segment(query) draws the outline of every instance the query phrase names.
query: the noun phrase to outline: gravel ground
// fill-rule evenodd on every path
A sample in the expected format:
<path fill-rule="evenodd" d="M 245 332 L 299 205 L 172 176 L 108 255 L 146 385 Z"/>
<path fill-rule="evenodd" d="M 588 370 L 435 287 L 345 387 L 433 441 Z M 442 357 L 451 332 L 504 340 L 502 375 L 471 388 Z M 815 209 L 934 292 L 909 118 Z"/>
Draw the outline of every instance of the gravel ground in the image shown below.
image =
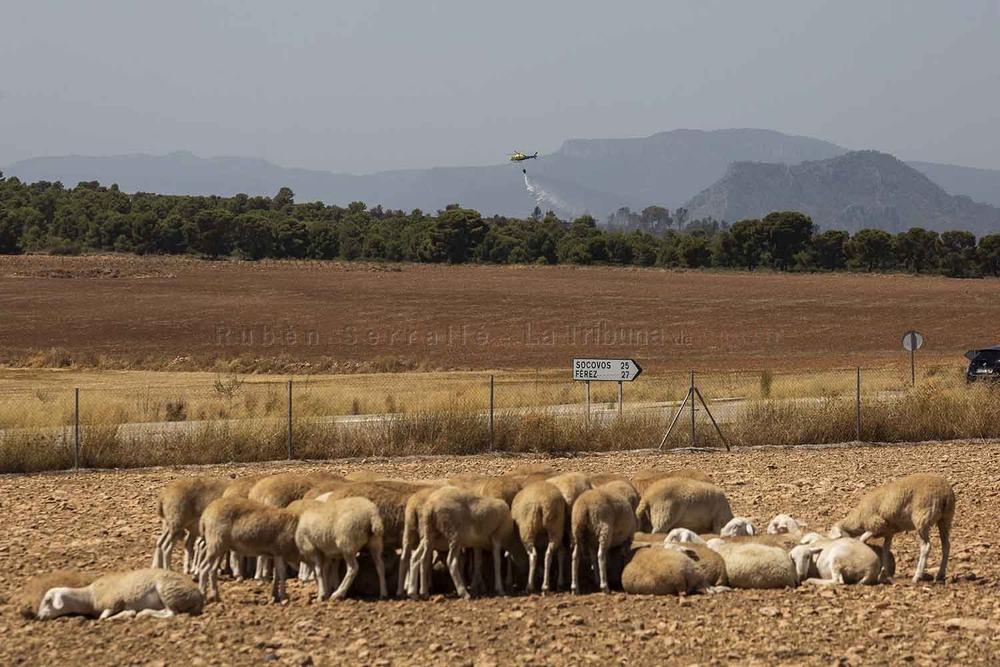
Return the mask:
<path fill-rule="evenodd" d="M 619 453 L 555 459 L 479 457 L 250 466 L 19 476 L 0 477 L 0 596 L 0 664 L 160 665 L 339 664 L 365 665 L 440 664 L 496 665 L 517 664 L 996 664 L 1000 657 L 1000 566 L 990 531 L 1000 492 L 1000 442 L 806 450 L 761 450 L 726 453 Z M 170 479 L 189 474 L 246 474 L 251 471 L 321 468 L 345 471 L 362 467 L 409 478 L 451 475 L 460 472 L 499 473 L 515 465 L 542 460 L 565 470 L 627 472 L 650 467 L 696 466 L 710 472 L 725 489 L 736 512 L 762 522 L 784 511 L 825 530 L 872 486 L 912 472 L 937 472 L 954 481 L 958 504 L 947 584 L 910 584 L 917 553 L 915 536 L 905 535 L 895 541 L 899 577 L 889 586 L 737 592 L 676 598 L 593 594 L 460 600 L 446 594 L 427 601 L 352 601 L 313 605 L 297 582 L 289 582 L 290 600 L 278 606 L 267 602 L 266 587 L 221 579 L 223 603 L 209 605 L 200 617 L 101 622 L 66 617 L 49 623 L 23 621 L 9 601 L 12 593 L 32 574 L 59 568 L 101 570 L 147 567 L 159 527 L 153 509 L 157 490 Z M 940 549 L 935 534 L 929 565 L 936 569 Z"/>

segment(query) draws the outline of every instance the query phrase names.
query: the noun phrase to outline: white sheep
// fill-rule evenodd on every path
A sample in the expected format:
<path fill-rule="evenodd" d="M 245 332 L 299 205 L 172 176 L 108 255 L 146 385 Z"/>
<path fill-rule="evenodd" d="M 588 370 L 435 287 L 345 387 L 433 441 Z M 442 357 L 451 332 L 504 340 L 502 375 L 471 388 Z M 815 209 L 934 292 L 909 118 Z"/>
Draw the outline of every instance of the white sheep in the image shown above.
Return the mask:
<path fill-rule="evenodd" d="M 253 501 L 236 498 L 220 498 L 208 506 L 200 519 L 200 529 L 205 541 L 205 554 L 199 574 L 199 583 L 202 593 L 208 595 L 210 585 L 216 601 L 220 599 L 217 578 L 218 563 L 233 550 L 242 555 L 273 558 L 274 566 L 272 570 L 272 596 L 276 602 L 285 598 L 285 562 L 297 564 L 299 560 L 299 553 L 294 539 L 299 516 L 296 512 L 266 506 Z"/>
<path fill-rule="evenodd" d="M 375 504 L 364 498 L 352 497 L 325 503 L 315 503 L 303 511 L 299 519 L 295 535 L 295 542 L 304 562 L 310 563 L 316 574 L 318 589 L 317 601 L 345 598 L 360 569 L 356 554 L 364 547 L 368 547 L 378 574 L 380 597 L 385 598 L 388 594 L 385 578 L 384 562 L 382 558 L 383 544 L 383 525 Z M 343 559 L 347 564 L 346 576 L 336 591 L 332 591 L 331 580 L 339 559 Z"/>
<path fill-rule="evenodd" d="M 408 589 L 410 576 L 420 577 L 421 572 L 418 561 L 412 557 L 420 542 L 420 511 L 426 501 L 438 488 L 428 487 L 411 495 L 407 501 L 404 514 L 404 527 L 401 542 L 401 550 L 397 588 L 397 597 L 402 597 Z M 419 579 L 415 587 L 420 588 Z"/>
<path fill-rule="evenodd" d="M 447 564 L 458 594 L 467 599 L 471 597 L 463 579 L 460 566 L 461 549 L 472 548 L 476 559 L 482 558 L 480 550 L 491 550 L 493 554 L 495 587 L 498 594 L 504 594 L 501 570 L 502 546 L 512 535 L 514 526 L 509 507 L 502 500 L 484 497 L 464 489 L 443 486 L 428 497 L 421 508 L 419 525 L 421 541 L 412 558 L 413 563 L 420 563 L 421 569 L 419 578 L 412 571 L 408 583 L 408 595 L 415 596 L 419 586 L 421 595 L 426 596 L 429 592 L 432 550 L 447 551 Z"/>
<path fill-rule="evenodd" d="M 628 543 L 636 531 L 635 509 L 639 499 L 632 484 L 620 482 L 611 482 L 598 489 L 592 489 L 581 494 L 572 507 L 571 514 L 571 546 L 572 550 L 571 589 L 574 593 L 579 593 L 579 568 L 582 548 L 590 547 L 591 561 L 597 570 L 600 589 L 605 592 L 609 591 L 607 571 L 608 549 Z"/>
<path fill-rule="evenodd" d="M 818 584 L 865 584 L 872 585 L 878 583 L 881 566 L 879 555 L 867 545 L 853 538 L 840 538 L 838 539 L 822 539 L 799 545 L 791 550 L 789 555 L 795 565 L 800 581 Z"/>
<path fill-rule="evenodd" d="M 771 519 L 766 528 L 766 534 L 770 534 L 774 535 L 781 534 L 788 534 L 800 537 L 802 529 L 806 528 L 808 524 L 797 520 L 786 514 L 778 514 Z"/>
<path fill-rule="evenodd" d="M 660 540 L 664 543 L 688 543 L 704 545 L 708 543 L 695 532 L 685 528 L 675 528 L 668 533 L 664 539 Z M 654 537 L 661 537 L 661 534 L 655 534 Z"/>
<path fill-rule="evenodd" d="M 671 477 L 656 482 L 647 488 L 636 509 L 636 515 L 640 528 L 656 533 L 667 533 L 675 527 L 688 528 L 698 533 L 718 533 L 734 516 L 723 490 L 715 485 L 692 479 L 680 477 Z"/>
<path fill-rule="evenodd" d="M 628 564 L 624 567 L 621 578 L 624 591 L 630 594 L 659 595 L 677 595 L 683 593 L 693 593 L 706 588 L 707 582 L 702 571 L 698 569 L 694 561 L 685 554 L 676 550 L 651 547 L 646 547 L 635 550 Z"/>
<path fill-rule="evenodd" d="M 66 615 L 83 615 L 103 619 L 135 616 L 165 618 L 181 613 L 200 614 L 205 600 L 197 585 L 183 574 L 161 569 L 143 569 L 133 571 L 107 574 L 96 579 L 90 585 L 81 588 L 55 587 L 46 592 L 39 605 L 36 615 L 38 619 L 47 620 Z"/>
<path fill-rule="evenodd" d="M 941 562 L 935 579 L 944 582 L 950 550 L 950 531 L 955 511 L 955 495 L 952 486 L 945 478 L 930 474 L 915 474 L 882 485 L 866 495 L 844 520 L 836 524 L 829 534 L 831 538 L 846 536 L 857 537 L 863 543 L 874 537 L 883 536 L 881 580 L 890 579 L 890 556 L 892 539 L 896 533 L 915 530 L 920 540 L 920 554 L 913 581 L 918 582 L 923 579 L 930 547 L 930 529 L 937 526 L 941 542 Z"/>
<path fill-rule="evenodd" d="M 529 566 L 528 571 L 527 592 L 534 592 L 538 544 L 547 544 L 544 556 L 542 590 L 547 593 L 550 589 L 550 572 L 554 555 L 562 549 L 567 513 L 565 500 L 558 488 L 546 481 L 539 481 L 527 486 L 516 495 L 511 507 L 512 515 L 517 532 L 528 555 Z"/>
<path fill-rule="evenodd" d="M 746 589 L 766 589 L 798 586 L 799 581 L 796 568 L 786 551 L 778 547 L 757 543 L 733 543 L 719 538 L 708 540 L 708 547 L 721 555 L 725 562 L 726 573 L 730 587 Z"/>
<path fill-rule="evenodd" d="M 750 519 L 742 517 L 734 517 L 720 530 L 720 537 L 724 538 L 746 536 L 753 536 L 757 535 L 757 529 Z"/>
<path fill-rule="evenodd" d="M 171 555 L 175 541 L 185 534 L 183 572 L 194 571 L 195 561 L 195 545 L 198 535 L 198 521 L 205 508 L 214 500 L 222 496 L 231 481 L 225 479 L 209 477 L 190 477 L 175 480 L 166 485 L 160 492 L 157 499 L 157 516 L 161 519 L 162 530 L 154 548 L 152 568 L 171 569 Z"/>

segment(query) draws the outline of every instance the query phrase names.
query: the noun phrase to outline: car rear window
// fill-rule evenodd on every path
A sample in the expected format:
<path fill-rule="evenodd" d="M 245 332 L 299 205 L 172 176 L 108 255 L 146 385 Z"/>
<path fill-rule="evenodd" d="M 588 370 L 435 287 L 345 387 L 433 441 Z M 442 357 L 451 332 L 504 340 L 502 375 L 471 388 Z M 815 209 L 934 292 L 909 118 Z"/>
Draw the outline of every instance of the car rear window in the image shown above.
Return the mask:
<path fill-rule="evenodd" d="M 977 354 L 973 360 L 973 363 L 980 363 L 984 362 L 991 363 L 995 363 L 1000 362 L 1000 350 L 982 350 Z"/>

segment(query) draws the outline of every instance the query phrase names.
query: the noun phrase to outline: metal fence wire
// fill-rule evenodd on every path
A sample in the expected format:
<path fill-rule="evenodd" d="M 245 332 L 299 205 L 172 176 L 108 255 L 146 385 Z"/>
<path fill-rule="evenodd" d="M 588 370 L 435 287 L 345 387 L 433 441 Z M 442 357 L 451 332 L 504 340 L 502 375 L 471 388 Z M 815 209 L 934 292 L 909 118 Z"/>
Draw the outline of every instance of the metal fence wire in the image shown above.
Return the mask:
<path fill-rule="evenodd" d="M 323 377 L 302 376 L 276 382 L 273 377 L 220 374 L 209 380 L 122 386 L 96 380 L 74 391 L 28 382 L 7 383 L 0 392 L 0 472 L 52 469 L 134 467 L 157 465 L 424 454 L 465 454 L 491 451 L 560 452 L 648 448 L 779 446 L 857 441 L 909 441 L 1000 436 L 1000 393 L 981 383 L 966 384 L 963 369 L 953 366 L 920 366 L 912 379 L 909 364 L 871 368 L 862 367 L 790 372 L 763 370 L 645 373 L 635 383 L 575 382 L 555 371 L 376 374 Z"/>

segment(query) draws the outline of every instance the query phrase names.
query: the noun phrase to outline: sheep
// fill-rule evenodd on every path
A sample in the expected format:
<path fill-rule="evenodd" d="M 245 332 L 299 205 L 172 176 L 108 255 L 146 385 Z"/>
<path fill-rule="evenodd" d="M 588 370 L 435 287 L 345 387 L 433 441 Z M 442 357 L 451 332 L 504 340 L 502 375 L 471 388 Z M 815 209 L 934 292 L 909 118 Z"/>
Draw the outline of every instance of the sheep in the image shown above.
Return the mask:
<path fill-rule="evenodd" d="M 247 498 L 250 491 L 259 481 L 270 476 L 268 475 L 254 475 L 233 479 L 228 485 L 222 496 L 227 498 L 232 497 Z"/>
<path fill-rule="evenodd" d="M 65 570 L 57 570 L 46 574 L 35 576 L 28 580 L 15 595 L 12 602 L 22 617 L 30 619 L 36 618 L 40 604 L 46 593 L 51 589 L 59 587 L 68 588 L 82 588 L 91 584 L 99 575 L 94 573 Z"/>
<path fill-rule="evenodd" d="M 337 490 L 351 482 L 344 480 L 329 480 L 315 485 L 306 492 L 301 498 L 305 500 L 315 500 L 320 496 Z"/>
<path fill-rule="evenodd" d="M 503 476 L 484 478 L 470 485 L 468 489 L 483 496 L 501 499 L 505 501 L 510 508 L 514 499 L 523 487 L 522 481 L 516 477 L 505 475 Z"/>
<path fill-rule="evenodd" d="M 819 584 L 853 584 L 857 583 L 871 585 L 878 583 L 881 567 L 881 559 L 872 548 L 854 538 L 840 538 L 838 539 L 822 539 L 794 547 L 789 554 L 796 568 L 800 581 Z"/>
<path fill-rule="evenodd" d="M 788 534 L 800 537 L 802 529 L 809 525 L 797 520 L 786 514 L 778 514 L 771 519 L 766 528 L 766 534 Z"/>
<path fill-rule="evenodd" d="M 665 549 L 678 551 L 694 561 L 696 567 L 702 574 L 707 585 L 711 588 L 722 586 L 728 586 L 728 579 L 726 570 L 725 561 L 721 555 L 711 549 L 703 542 L 664 542 L 660 545 Z"/>
<path fill-rule="evenodd" d="M 327 503 L 315 503 L 303 511 L 299 519 L 295 534 L 295 542 L 304 562 L 310 563 L 315 571 L 318 585 L 317 601 L 345 598 L 359 571 L 357 553 L 366 546 L 371 554 L 379 579 L 379 598 L 385 598 L 388 594 L 385 578 L 384 562 L 382 558 L 383 544 L 383 525 L 375 504 L 365 498 L 351 497 Z M 347 574 L 336 590 L 331 592 L 330 579 L 338 558 L 347 562 Z"/>
<path fill-rule="evenodd" d="M 831 530 L 830 537 L 837 538 L 843 536 L 857 537 L 866 544 L 873 537 L 883 536 L 881 580 L 889 580 L 889 555 L 894 534 L 915 529 L 921 542 L 919 559 L 913 581 L 918 582 L 923 579 L 930 547 L 930 529 L 937 526 L 941 542 L 941 561 L 935 580 L 944 582 L 950 550 L 950 531 L 955 511 L 955 495 L 951 484 L 943 477 L 931 474 L 915 474 L 885 484 L 868 493 L 850 513 Z"/>
<path fill-rule="evenodd" d="M 683 593 L 693 593 L 705 588 L 707 584 L 704 575 L 698 568 L 693 560 L 683 553 L 671 549 L 655 548 L 640 548 L 634 552 L 631 559 L 622 572 L 622 586 L 626 593 L 650 595 L 675 595 Z"/>
<path fill-rule="evenodd" d="M 247 499 L 250 491 L 257 483 L 270 475 L 253 475 L 233 479 L 222 494 L 222 498 L 240 498 Z M 245 572 L 254 568 L 254 562 L 233 552 L 230 555 L 229 564 L 234 578 L 238 581 L 242 581 Z M 198 542 L 200 551 L 196 552 L 202 556 L 204 555 L 204 540 L 199 538 Z M 195 561 L 193 572 L 200 572 L 200 559 Z"/>
<path fill-rule="evenodd" d="M 734 517 L 720 530 L 720 537 L 724 538 L 728 537 L 747 536 L 753 536 L 757 535 L 757 530 L 753 523 L 748 519 L 743 517 Z"/>
<path fill-rule="evenodd" d="M 516 467 L 506 472 L 506 476 L 512 477 L 518 479 L 524 486 L 537 481 L 544 481 L 559 474 L 559 471 L 552 467 L 544 464 L 529 464 Z"/>
<path fill-rule="evenodd" d="M 270 507 L 254 501 L 237 498 L 220 498 L 208 506 L 200 519 L 200 529 L 205 541 L 205 554 L 199 574 L 199 585 L 202 593 L 207 595 L 210 587 L 214 590 L 214 600 L 220 600 L 217 579 L 217 565 L 220 559 L 231 551 L 250 556 L 266 556 L 274 559 L 272 578 L 272 596 L 276 602 L 285 598 L 285 562 L 298 563 L 299 555 L 295 542 L 295 534 L 299 517 L 295 511 Z"/>
<path fill-rule="evenodd" d="M 796 536 L 786 534 L 774 535 L 769 535 L 735 536 L 722 538 L 717 535 L 703 534 L 699 536 L 707 543 L 714 539 L 724 539 L 726 543 L 735 544 L 755 544 L 780 548 L 786 552 L 788 552 L 800 543 Z"/>
<path fill-rule="evenodd" d="M 383 540 L 385 549 L 391 551 L 401 546 L 405 522 L 406 503 L 413 494 L 428 487 L 425 485 L 406 482 L 383 482 L 358 482 L 346 484 L 326 495 L 326 502 L 352 497 L 361 497 L 372 501 L 378 509 L 384 528 Z"/>
<path fill-rule="evenodd" d="M 683 468 L 672 471 L 666 471 L 651 469 L 647 469 L 638 471 L 632 475 L 631 480 L 640 496 L 654 483 L 670 478 L 679 478 L 692 479 L 710 484 L 714 483 L 711 477 L 705 473 L 699 470 L 690 468 Z"/>
<path fill-rule="evenodd" d="M 201 614 L 204 598 L 198 587 L 185 574 L 159 569 L 142 569 L 103 575 L 84 587 L 55 587 L 46 592 L 38 607 L 37 618 L 47 620 L 70 614 L 101 618 L 142 617 L 168 618 L 180 613 Z"/>
<path fill-rule="evenodd" d="M 609 591 L 607 571 L 608 549 L 627 543 L 636 531 L 635 509 L 638 501 L 637 493 L 630 483 L 612 482 L 600 488 L 586 491 L 578 497 L 571 510 L 571 539 L 572 551 L 571 590 L 575 593 L 579 592 L 578 576 L 581 547 L 590 547 L 593 562 L 597 567 L 600 589 L 605 592 Z"/>
<path fill-rule="evenodd" d="M 666 533 L 676 527 L 685 527 L 699 533 L 718 533 L 734 517 L 723 490 L 713 484 L 682 477 L 671 477 L 656 482 L 646 489 L 636 509 L 636 517 L 642 530 L 648 528 L 655 533 Z"/>
<path fill-rule="evenodd" d="M 668 533 L 665 538 L 659 540 L 664 543 L 688 543 L 706 545 L 706 541 L 696 533 L 686 528 L 675 528 Z M 653 534 L 653 537 L 662 538 L 662 534 Z"/>
<path fill-rule="evenodd" d="M 419 546 L 420 540 L 419 521 L 420 511 L 426 501 L 438 488 L 428 487 L 413 494 L 408 498 L 404 512 L 404 526 L 402 538 L 399 572 L 397 587 L 397 597 L 402 597 L 407 589 L 407 585 L 410 576 L 420 576 L 420 568 L 411 566 L 411 560 L 413 553 Z"/>
<path fill-rule="evenodd" d="M 567 509 L 571 509 L 575 501 L 582 493 L 593 488 L 593 487 L 586 475 L 576 472 L 567 472 L 548 478 L 546 481 L 556 487 L 563 496 L 567 506 Z"/>
<path fill-rule="evenodd" d="M 628 477 L 624 475 L 616 473 L 597 473 L 599 474 L 590 475 L 588 479 L 594 489 L 612 481 L 625 481 L 631 483 Z"/>
<path fill-rule="evenodd" d="M 472 598 L 464 583 L 459 562 L 460 550 L 464 548 L 481 549 L 492 549 L 496 592 L 503 596 L 504 591 L 501 573 L 501 546 L 512 536 L 514 527 L 510 509 L 502 500 L 483 497 L 464 489 L 452 487 L 444 487 L 437 490 L 428 497 L 420 511 L 420 543 L 413 557 L 413 562 L 422 564 L 419 578 L 412 571 L 408 583 L 408 594 L 416 596 L 418 580 L 421 595 L 426 596 L 429 588 L 432 550 L 447 551 L 447 564 L 458 594 L 467 599 Z M 476 559 L 480 557 L 476 550 Z"/>
<path fill-rule="evenodd" d="M 781 548 L 758 543 L 732 543 L 727 540 L 716 538 L 708 542 L 708 547 L 723 557 L 729 584 L 733 588 L 752 589 L 765 589 L 797 586 L 799 582 L 797 570 L 787 552 Z"/>
<path fill-rule="evenodd" d="M 199 518 L 207 505 L 221 496 L 230 484 L 229 480 L 210 477 L 189 477 L 175 480 L 166 485 L 158 495 L 156 512 L 162 523 L 162 530 L 154 548 L 152 568 L 171 569 L 171 555 L 175 541 L 186 533 L 184 548 L 183 572 L 188 573 L 193 570 L 195 542 L 198 536 L 197 526 Z"/>
<path fill-rule="evenodd" d="M 530 484 L 517 494 L 511 506 L 512 516 L 521 541 L 528 555 L 529 564 L 527 586 L 527 591 L 533 594 L 537 561 L 537 545 L 544 540 L 547 544 L 544 558 L 542 592 L 550 591 L 550 573 L 553 555 L 562 548 L 567 512 L 566 502 L 558 488 L 546 481 L 541 481 Z"/>

